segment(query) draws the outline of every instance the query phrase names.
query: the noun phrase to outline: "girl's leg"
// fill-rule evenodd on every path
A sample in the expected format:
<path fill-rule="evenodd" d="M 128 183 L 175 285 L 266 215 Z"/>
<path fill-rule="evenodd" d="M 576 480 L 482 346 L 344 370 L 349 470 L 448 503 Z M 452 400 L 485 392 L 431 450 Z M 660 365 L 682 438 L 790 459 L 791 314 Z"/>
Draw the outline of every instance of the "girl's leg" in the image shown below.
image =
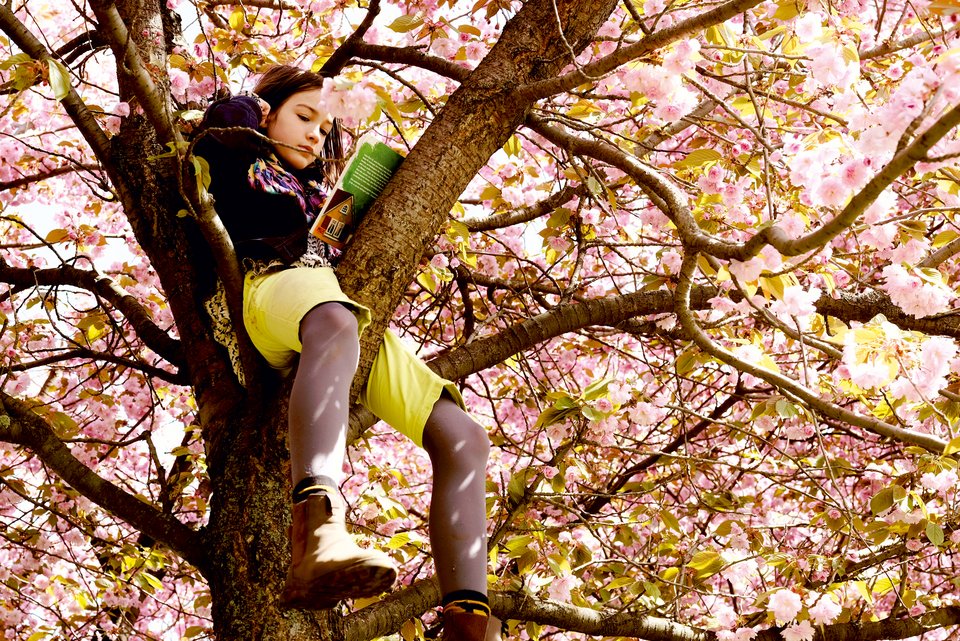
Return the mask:
<path fill-rule="evenodd" d="M 430 511 L 430 537 L 439 581 L 444 601 L 444 641 L 482 641 L 486 636 L 490 611 L 487 603 L 486 466 L 490 445 L 486 431 L 448 397 L 442 396 L 434 406 L 424 429 L 423 444 L 431 459 L 434 475 L 433 496 Z M 491 639 L 499 639 L 497 625 L 491 625 Z"/>
<path fill-rule="evenodd" d="M 300 323 L 302 352 L 289 403 L 289 439 L 294 497 L 292 532 L 292 561 L 281 599 L 288 606 L 304 608 L 332 608 L 340 599 L 376 595 L 390 588 L 397 575 L 390 558 L 378 551 L 360 548 L 345 529 L 345 505 L 338 488 L 341 481 L 348 413 L 349 388 L 358 363 L 359 344 L 356 318 L 349 309 L 338 303 L 326 303 L 311 310 Z"/>
<path fill-rule="evenodd" d="M 348 412 L 349 389 L 359 360 L 359 342 L 356 317 L 349 309 L 338 303 L 326 303 L 311 310 L 301 321 L 300 332 L 302 351 L 289 402 L 289 441 L 292 481 L 295 486 L 307 477 L 326 477 L 338 487 L 342 480 Z"/>

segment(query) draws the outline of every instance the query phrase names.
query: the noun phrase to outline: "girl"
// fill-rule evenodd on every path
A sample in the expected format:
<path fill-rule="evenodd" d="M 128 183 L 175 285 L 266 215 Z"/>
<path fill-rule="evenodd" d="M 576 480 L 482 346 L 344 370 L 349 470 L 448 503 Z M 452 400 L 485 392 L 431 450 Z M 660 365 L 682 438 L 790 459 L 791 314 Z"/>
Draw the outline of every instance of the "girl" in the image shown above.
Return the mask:
<path fill-rule="evenodd" d="M 244 127 L 258 130 L 272 140 L 269 146 L 227 133 L 212 131 L 197 143 L 197 154 L 208 159 L 211 175 L 210 192 L 246 271 L 244 287 L 244 325 L 255 347 L 275 369 L 291 369 L 300 355 L 289 403 L 289 440 L 293 486 L 292 561 L 280 601 L 292 607 L 331 608 L 341 599 L 374 596 L 392 587 L 397 571 L 385 553 L 359 547 L 345 529 L 345 503 L 338 490 L 342 480 L 350 385 L 359 361 L 359 335 L 370 322 L 371 311 L 342 294 L 333 268 L 339 255 L 307 232 L 324 199 L 321 186 L 333 184 L 342 154 L 340 124 L 323 109 L 322 76 L 285 65 L 269 69 L 257 83 L 253 96 L 237 96 L 212 104 L 205 115 L 204 128 Z M 454 384 L 439 377 L 387 332 L 359 401 L 374 413 L 427 450 L 435 475 L 429 526 L 434 559 L 443 596 L 443 638 L 449 641 L 482 641 L 489 627 L 491 640 L 500 637 L 496 625 L 490 625 L 486 587 L 486 552 L 485 469 L 490 443 L 484 430 L 465 413 L 462 399 Z"/>

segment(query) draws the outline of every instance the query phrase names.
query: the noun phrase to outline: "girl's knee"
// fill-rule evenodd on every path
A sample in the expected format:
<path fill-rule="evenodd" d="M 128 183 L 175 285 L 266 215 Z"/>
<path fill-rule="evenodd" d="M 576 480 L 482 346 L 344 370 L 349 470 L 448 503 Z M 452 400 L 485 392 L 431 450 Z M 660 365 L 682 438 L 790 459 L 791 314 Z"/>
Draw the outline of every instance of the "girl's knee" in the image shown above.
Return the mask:
<path fill-rule="evenodd" d="M 302 319 L 300 325 L 300 334 L 301 342 L 305 344 L 314 339 L 328 339 L 333 336 L 344 337 L 352 337 L 358 340 L 358 322 L 356 317 L 350 309 L 340 303 L 332 302 L 319 305 L 310 310 Z"/>
<path fill-rule="evenodd" d="M 486 430 L 454 402 L 446 397 L 441 397 L 430 416 L 424 434 L 424 445 L 431 457 L 439 456 L 448 461 L 455 460 L 467 463 L 487 462 L 491 443 Z"/>

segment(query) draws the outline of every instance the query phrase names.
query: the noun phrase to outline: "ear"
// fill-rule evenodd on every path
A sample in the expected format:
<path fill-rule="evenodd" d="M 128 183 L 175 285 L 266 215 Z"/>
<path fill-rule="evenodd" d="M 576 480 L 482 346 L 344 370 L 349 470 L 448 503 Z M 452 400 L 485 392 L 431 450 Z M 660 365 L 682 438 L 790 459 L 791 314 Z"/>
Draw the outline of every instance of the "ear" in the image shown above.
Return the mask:
<path fill-rule="evenodd" d="M 261 117 L 260 126 L 263 129 L 267 128 L 275 119 L 275 113 L 269 110 L 269 107 L 267 107 L 267 112 Z"/>

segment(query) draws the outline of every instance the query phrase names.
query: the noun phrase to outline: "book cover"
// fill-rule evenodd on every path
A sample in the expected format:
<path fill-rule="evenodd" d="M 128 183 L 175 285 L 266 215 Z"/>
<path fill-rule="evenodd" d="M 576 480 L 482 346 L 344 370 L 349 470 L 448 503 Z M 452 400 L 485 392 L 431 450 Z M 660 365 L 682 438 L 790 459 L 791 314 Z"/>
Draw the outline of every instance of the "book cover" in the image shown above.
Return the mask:
<path fill-rule="evenodd" d="M 311 227 L 311 233 L 333 247 L 343 249 L 365 213 L 383 190 L 403 160 L 403 156 L 385 144 L 364 136 L 358 143 L 337 183 L 325 202 L 321 211 Z"/>

